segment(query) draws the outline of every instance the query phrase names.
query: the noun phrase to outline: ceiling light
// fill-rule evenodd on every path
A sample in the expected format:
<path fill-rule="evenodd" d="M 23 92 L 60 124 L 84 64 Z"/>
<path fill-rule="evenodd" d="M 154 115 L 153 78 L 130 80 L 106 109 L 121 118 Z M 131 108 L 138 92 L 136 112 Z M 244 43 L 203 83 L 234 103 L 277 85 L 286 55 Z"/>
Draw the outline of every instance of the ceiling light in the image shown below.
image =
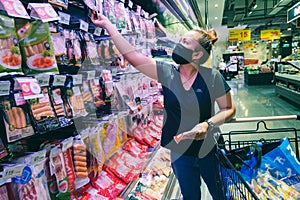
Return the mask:
<path fill-rule="evenodd" d="M 250 15 L 254 12 L 252 11 L 250 11 L 249 14 Z"/>
<path fill-rule="evenodd" d="M 218 4 L 216 4 L 213 6 L 217 8 L 218 6 Z"/>
<path fill-rule="evenodd" d="M 290 27 L 286 29 L 289 31 L 291 31 L 293 29 Z"/>
<path fill-rule="evenodd" d="M 256 9 L 257 8 L 257 4 L 254 4 L 253 9 Z"/>
<path fill-rule="evenodd" d="M 217 18 L 219 17 L 215 17 L 215 20 L 219 19 Z"/>

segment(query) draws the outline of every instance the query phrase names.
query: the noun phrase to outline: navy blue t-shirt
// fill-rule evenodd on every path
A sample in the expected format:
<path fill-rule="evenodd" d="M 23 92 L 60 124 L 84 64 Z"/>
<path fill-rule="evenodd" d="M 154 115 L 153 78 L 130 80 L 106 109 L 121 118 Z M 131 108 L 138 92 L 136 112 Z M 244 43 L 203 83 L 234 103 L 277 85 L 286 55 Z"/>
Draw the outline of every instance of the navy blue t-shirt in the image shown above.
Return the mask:
<path fill-rule="evenodd" d="M 158 81 L 162 84 L 164 100 L 164 124 L 162 132 L 161 145 L 162 146 L 181 154 L 193 156 L 198 156 L 201 145 L 203 141 L 191 140 L 183 140 L 177 144 L 174 140 L 173 137 L 181 133 L 192 129 L 197 124 L 209 118 L 214 115 L 214 111 L 215 99 L 222 96 L 231 90 L 230 88 L 220 73 L 214 69 L 203 67 L 199 67 L 197 76 L 190 90 L 185 90 L 182 83 L 178 69 L 173 65 L 163 62 L 157 61 L 156 64 L 157 65 Z"/>

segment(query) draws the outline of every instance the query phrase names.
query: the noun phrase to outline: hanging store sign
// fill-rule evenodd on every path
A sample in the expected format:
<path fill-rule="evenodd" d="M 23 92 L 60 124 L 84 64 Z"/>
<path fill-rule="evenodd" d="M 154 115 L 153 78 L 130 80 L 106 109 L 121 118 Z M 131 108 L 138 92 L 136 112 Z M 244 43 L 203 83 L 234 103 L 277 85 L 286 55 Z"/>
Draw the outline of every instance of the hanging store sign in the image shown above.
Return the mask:
<path fill-rule="evenodd" d="M 233 30 L 229 30 L 229 41 L 247 41 L 251 39 L 251 30 L 249 29 L 231 29 Z"/>
<path fill-rule="evenodd" d="M 288 8 L 287 15 L 287 23 L 289 23 L 294 20 L 300 17 L 300 2 L 298 2 L 298 3 L 294 5 L 294 6 L 289 9 Z"/>
<path fill-rule="evenodd" d="M 261 30 L 260 35 L 261 40 L 271 40 L 280 39 L 280 29 L 269 29 L 267 30 Z"/>
<path fill-rule="evenodd" d="M 255 47 L 254 43 L 245 43 L 244 45 L 244 49 L 250 49 Z"/>

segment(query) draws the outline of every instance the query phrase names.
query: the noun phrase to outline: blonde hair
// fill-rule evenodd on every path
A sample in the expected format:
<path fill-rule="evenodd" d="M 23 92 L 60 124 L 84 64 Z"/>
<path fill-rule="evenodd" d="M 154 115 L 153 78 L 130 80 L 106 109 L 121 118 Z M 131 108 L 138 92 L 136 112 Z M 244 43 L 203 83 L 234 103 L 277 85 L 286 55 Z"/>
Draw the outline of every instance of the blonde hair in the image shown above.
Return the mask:
<path fill-rule="evenodd" d="M 210 54 L 212 47 L 218 39 L 217 34 L 217 32 L 213 29 L 206 30 L 202 29 L 193 29 L 192 31 L 199 33 L 199 37 L 198 42 L 200 46 L 199 48 L 196 48 L 196 50 L 201 51 L 205 54 L 204 55 L 199 61 L 201 63 L 205 63 L 208 58 Z"/>

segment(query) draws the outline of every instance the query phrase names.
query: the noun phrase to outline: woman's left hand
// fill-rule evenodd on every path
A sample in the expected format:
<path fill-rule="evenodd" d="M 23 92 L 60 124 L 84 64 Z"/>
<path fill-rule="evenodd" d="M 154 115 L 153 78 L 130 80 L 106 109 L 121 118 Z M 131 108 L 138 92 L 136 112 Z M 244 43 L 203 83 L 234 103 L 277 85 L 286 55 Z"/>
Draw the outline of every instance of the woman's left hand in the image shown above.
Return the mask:
<path fill-rule="evenodd" d="M 182 133 L 174 137 L 174 138 L 177 143 L 181 141 L 182 140 L 187 139 L 198 140 L 202 140 L 206 138 L 208 128 L 208 124 L 205 122 L 204 122 L 197 124 L 195 127 L 188 131 Z"/>

